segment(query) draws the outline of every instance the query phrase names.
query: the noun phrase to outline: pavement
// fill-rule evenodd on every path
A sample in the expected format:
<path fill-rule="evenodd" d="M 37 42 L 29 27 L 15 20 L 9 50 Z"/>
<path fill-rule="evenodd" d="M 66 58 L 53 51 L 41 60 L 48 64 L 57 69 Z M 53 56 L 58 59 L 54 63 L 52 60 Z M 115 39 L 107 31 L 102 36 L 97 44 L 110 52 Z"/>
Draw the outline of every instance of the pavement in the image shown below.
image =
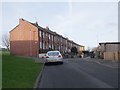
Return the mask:
<path fill-rule="evenodd" d="M 95 58 L 86 57 L 88 58 L 83 58 L 83 60 L 94 62 L 102 65 L 107 67 L 116 68 L 120 68 L 120 63 L 117 62 L 119 61 L 113 60 L 107 60 Z"/>
<path fill-rule="evenodd" d="M 44 58 L 40 58 L 32 57 L 35 61 L 37 63 L 44 63 L 45 61 L 45 59 Z"/>

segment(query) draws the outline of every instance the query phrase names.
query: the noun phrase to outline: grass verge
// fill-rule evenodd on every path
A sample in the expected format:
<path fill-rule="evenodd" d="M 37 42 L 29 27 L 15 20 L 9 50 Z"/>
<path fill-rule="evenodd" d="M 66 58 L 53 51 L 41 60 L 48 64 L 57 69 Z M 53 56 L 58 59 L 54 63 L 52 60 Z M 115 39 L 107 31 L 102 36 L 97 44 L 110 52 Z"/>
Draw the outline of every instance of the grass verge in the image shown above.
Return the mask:
<path fill-rule="evenodd" d="M 2 89 L 2 51 L 0 51 L 0 90 Z"/>
<path fill-rule="evenodd" d="M 39 74 L 41 69 L 42 69 L 43 65 L 42 63 L 35 63 L 35 61 L 33 59 L 20 57 L 15 56 L 11 55 L 8 54 L 10 53 L 3 53 L 2 56 L 2 88 L 33 88 L 35 81 L 38 75 Z"/>

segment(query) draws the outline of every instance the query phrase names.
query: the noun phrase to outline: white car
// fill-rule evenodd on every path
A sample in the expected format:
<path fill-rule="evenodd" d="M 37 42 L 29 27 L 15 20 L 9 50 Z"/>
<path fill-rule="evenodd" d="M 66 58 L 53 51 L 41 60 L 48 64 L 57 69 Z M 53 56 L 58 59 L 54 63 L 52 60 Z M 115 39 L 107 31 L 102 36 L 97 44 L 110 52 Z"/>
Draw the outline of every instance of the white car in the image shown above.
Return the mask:
<path fill-rule="evenodd" d="M 46 53 L 41 53 L 40 55 L 39 53 L 39 58 L 45 58 Z"/>
<path fill-rule="evenodd" d="M 63 58 L 60 52 L 58 51 L 48 51 L 45 58 L 45 63 L 52 63 L 50 62 L 55 63 L 59 63 L 63 64 Z"/>

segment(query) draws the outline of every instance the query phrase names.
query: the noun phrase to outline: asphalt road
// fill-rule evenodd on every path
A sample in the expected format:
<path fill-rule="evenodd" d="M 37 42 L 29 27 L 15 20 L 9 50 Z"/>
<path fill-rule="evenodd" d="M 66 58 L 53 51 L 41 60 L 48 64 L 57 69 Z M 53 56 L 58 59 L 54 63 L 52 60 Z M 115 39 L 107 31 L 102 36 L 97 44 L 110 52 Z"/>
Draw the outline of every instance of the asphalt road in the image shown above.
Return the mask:
<path fill-rule="evenodd" d="M 118 88 L 118 68 L 106 67 L 108 66 L 102 65 L 101 64 L 91 61 L 88 60 L 90 59 L 82 60 L 84 59 L 79 59 L 75 58 L 77 59 L 65 59 L 63 65 L 49 65 L 45 66 L 42 75 L 42 77 L 39 84 L 39 88 Z"/>

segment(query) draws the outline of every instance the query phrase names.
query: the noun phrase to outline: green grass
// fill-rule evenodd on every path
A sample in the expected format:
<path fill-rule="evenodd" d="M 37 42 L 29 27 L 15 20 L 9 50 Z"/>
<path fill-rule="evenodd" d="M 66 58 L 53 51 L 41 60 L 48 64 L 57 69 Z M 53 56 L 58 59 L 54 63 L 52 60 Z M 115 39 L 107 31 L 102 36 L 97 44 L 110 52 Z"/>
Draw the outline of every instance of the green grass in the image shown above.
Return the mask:
<path fill-rule="evenodd" d="M 2 89 L 2 51 L 0 51 L 0 90 Z"/>
<path fill-rule="evenodd" d="M 15 56 L 11 55 L 8 54 L 10 53 L 3 53 L 2 56 L 2 88 L 33 88 L 35 81 L 38 75 L 39 74 L 41 69 L 42 69 L 43 65 L 42 63 L 35 63 L 35 61 L 33 59 L 20 57 Z"/>

